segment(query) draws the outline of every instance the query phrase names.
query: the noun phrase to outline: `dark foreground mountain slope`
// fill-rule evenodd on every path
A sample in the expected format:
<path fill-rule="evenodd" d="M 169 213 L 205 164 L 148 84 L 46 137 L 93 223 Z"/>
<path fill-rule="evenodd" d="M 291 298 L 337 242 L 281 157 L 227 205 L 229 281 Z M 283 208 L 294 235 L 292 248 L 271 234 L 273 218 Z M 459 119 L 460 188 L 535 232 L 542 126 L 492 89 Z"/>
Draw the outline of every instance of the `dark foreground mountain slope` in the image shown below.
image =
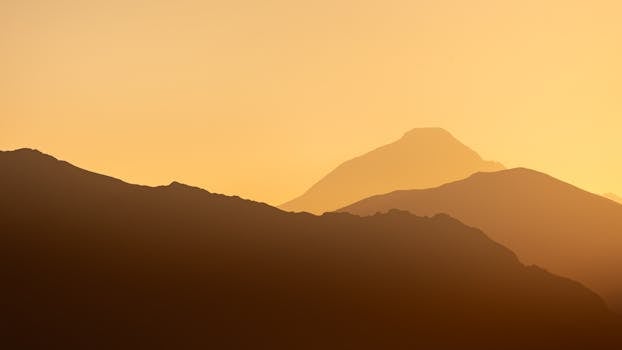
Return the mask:
<path fill-rule="evenodd" d="M 468 224 L 480 228 L 493 239 L 513 250 L 523 262 L 541 266 L 554 273 L 569 277 L 584 283 L 605 298 L 613 307 L 622 312 L 622 205 L 580 189 L 542 173 L 520 168 L 492 173 L 481 173 L 464 180 L 427 190 L 400 191 L 369 198 L 344 208 L 343 211 L 364 215 L 387 211 L 392 208 L 397 208 L 421 215 L 433 215 L 437 213 L 446 213 Z"/>
<path fill-rule="evenodd" d="M 519 263 L 513 253 L 487 238 L 483 233 L 445 215 L 423 218 L 399 211 L 364 218 L 336 213 L 319 216 L 287 213 L 260 203 L 215 194 L 180 184 L 152 188 L 132 185 L 85 171 L 34 151 L 0 152 L 0 263 L 2 314 L 1 341 L 6 349 L 364 349 L 449 348 L 472 349 L 611 349 L 618 345 L 619 320 L 608 311 L 599 297 L 577 283 Z"/>
<path fill-rule="evenodd" d="M 478 154 L 463 144 L 446 131 L 439 128 L 418 128 L 410 131 L 397 141 L 345 162 L 328 174 L 301 196 L 280 206 L 282 210 L 299 212 L 303 211 L 319 214 L 337 209 L 370 196 L 403 189 L 427 188 L 462 179 L 478 171 L 494 171 L 503 169 L 502 164 L 482 160 Z"/>

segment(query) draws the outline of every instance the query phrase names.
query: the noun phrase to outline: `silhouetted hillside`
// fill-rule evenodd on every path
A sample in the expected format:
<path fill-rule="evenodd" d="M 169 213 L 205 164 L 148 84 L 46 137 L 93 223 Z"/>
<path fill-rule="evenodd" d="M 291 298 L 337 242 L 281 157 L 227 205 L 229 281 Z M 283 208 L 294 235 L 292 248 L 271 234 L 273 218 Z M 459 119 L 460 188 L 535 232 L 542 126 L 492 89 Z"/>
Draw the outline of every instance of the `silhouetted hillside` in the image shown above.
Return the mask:
<path fill-rule="evenodd" d="M 279 207 L 287 211 L 304 211 L 317 214 L 338 209 L 355 201 L 374 195 L 402 189 L 428 188 L 464 178 L 478 171 L 494 171 L 504 169 L 500 163 L 483 161 L 480 156 L 453 137 L 449 132 L 439 128 L 418 128 L 406 133 L 400 140 L 343 163 L 313 186 L 301 196 Z"/>
<path fill-rule="evenodd" d="M 619 203 L 622 204 L 622 197 L 617 196 L 616 194 L 611 193 L 607 193 L 603 195 L 603 196 L 609 199 Z"/>
<path fill-rule="evenodd" d="M 512 252 L 487 238 L 483 233 L 444 215 L 424 218 L 398 211 L 362 218 L 344 213 L 331 213 L 320 216 L 287 213 L 263 204 L 220 195 L 177 183 L 160 187 L 137 186 L 85 171 L 30 149 L 0 153 L 0 266 L 4 349 L 410 349 L 415 348 L 438 349 L 614 349 L 618 343 L 619 320 L 608 311 L 599 297 L 577 283 L 519 263 Z"/>
<path fill-rule="evenodd" d="M 596 291 L 618 310 L 622 311 L 622 234 L 622 205 L 585 191 L 546 175 L 532 170 L 520 168 L 491 173 L 479 173 L 461 181 L 426 190 L 399 191 L 366 199 L 341 210 L 363 215 L 386 211 L 392 208 L 407 210 L 418 215 L 433 215 L 437 213 L 447 213 L 469 225 L 480 228 L 493 239 L 513 250 L 523 262 L 541 266 L 555 273 L 578 280 Z"/>

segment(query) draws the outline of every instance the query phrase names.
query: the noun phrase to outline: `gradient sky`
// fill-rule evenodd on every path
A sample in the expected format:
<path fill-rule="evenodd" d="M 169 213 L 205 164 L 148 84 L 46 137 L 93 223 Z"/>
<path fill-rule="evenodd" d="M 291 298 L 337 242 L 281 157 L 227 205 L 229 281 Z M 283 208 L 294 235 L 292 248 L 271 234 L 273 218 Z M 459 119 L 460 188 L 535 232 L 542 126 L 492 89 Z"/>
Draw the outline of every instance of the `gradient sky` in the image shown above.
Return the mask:
<path fill-rule="evenodd" d="M 316 0 L 312 1 L 272 0 L 174 1 L 136 0 L 0 0 L 0 150 L 34 147 L 85 168 L 141 184 L 167 184 L 174 179 L 218 192 L 279 204 L 298 195 L 340 162 L 392 141 L 413 127 L 442 126 L 487 159 L 497 160 L 509 167 L 524 166 L 540 170 L 596 193 L 622 191 L 622 1 L 612 1 L 386 0 Z"/>

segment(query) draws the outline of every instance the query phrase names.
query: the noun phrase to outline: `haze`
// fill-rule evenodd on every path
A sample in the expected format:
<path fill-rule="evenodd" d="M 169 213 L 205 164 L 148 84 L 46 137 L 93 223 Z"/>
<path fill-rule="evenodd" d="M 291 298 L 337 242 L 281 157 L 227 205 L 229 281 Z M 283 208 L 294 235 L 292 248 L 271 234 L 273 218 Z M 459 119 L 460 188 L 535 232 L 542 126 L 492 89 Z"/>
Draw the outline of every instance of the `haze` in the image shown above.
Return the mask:
<path fill-rule="evenodd" d="M 79 166 L 141 184 L 162 184 L 177 180 L 205 187 L 211 191 L 239 195 L 277 205 L 295 197 L 344 160 L 393 141 L 414 127 L 443 126 L 486 158 L 501 161 L 506 167 L 529 166 L 597 193 L 621 193 L 622 109 L 622 4 L 618 1 L 323 1 L 129 1 L 54 1 L 2 0 L 0 8 L 0 150 L 30 147 L 61 156 Z"/>

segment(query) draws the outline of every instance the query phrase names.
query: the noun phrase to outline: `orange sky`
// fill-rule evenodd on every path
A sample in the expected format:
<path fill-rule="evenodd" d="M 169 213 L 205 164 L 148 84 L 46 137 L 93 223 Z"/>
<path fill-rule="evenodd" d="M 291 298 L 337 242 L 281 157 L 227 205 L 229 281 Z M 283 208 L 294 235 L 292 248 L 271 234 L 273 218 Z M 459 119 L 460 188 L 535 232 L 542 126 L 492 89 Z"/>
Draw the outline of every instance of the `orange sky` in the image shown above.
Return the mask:
<path fill-rule="evenodd" d="M 622 1 L 560 1 L 438 0 L 422 1 L 316 0 L 312 1 L 272 0 L 173 1 L 137 0 L 1 0 L 0 13 L 0 149 L 35 147 L 86 168 L 138 183 L 163 185 L 175 179 L 217 192 L 233 194 L 278 204 L 293 198 L 342 161 L 396 139 L 412 127 L 442 126 L 488 159 L 499 160 L 507 166 L 524 166 L 543 171 L 592 191 L 622 193 Z"/>

